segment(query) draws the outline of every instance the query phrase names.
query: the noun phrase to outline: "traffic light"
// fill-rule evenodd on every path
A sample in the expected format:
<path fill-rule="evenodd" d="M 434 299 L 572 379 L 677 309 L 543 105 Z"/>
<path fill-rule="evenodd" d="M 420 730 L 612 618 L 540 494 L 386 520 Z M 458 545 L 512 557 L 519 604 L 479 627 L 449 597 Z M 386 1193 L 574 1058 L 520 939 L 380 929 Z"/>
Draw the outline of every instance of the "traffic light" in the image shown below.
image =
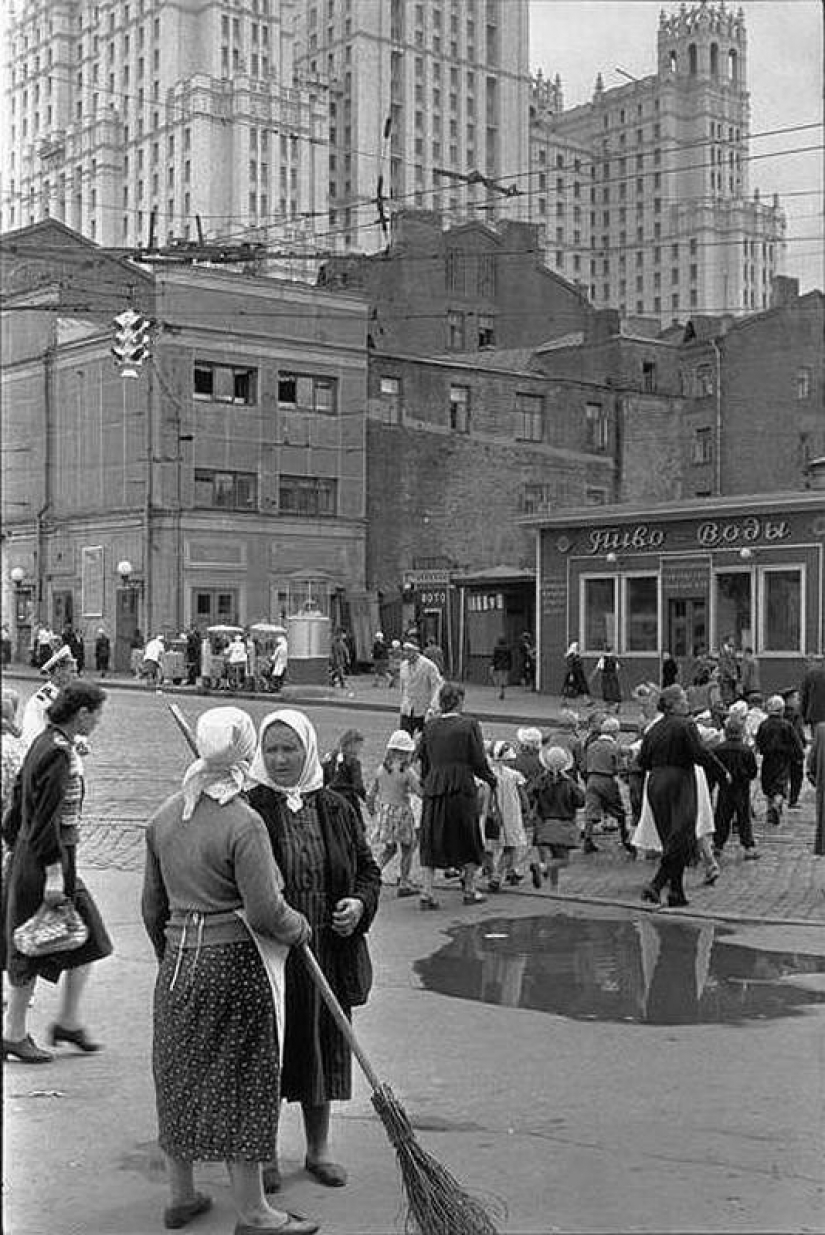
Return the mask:
<path fill-rule="evenodd" d="M 127 309 L 113 319 L 113 337 L 111 352 L 122 377 L 137 378 L 139 369 L 150 353 L 153 321 L 132 309 Z"/>

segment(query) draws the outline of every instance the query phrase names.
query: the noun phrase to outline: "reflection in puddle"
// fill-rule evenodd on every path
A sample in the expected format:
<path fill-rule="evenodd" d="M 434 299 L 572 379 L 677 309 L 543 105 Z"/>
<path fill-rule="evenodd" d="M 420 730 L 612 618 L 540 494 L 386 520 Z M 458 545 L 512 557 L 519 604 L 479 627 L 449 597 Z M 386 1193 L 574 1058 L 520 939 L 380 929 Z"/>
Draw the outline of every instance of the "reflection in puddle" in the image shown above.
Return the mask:
<path fill-rule="evenodd" d="M 711 923 L 692 923 L 646 914 L 633 919 L 590 920 L 562 915 L 512 920 L 499 918 L 451 930 L 452 941 L 430 957 L 417 962 L 414 967 L 426 989 L 457 997 L 553 1013 L 577 1019 L 667 1024 L 732 1023 L 794 1015 L 806 1005 L 825 1002 L 825 993 L 780 980 L 790 975 L 825 973 L 825 958 L 791 953 L 764 952 L 725 941 L 731 930 Z"/>

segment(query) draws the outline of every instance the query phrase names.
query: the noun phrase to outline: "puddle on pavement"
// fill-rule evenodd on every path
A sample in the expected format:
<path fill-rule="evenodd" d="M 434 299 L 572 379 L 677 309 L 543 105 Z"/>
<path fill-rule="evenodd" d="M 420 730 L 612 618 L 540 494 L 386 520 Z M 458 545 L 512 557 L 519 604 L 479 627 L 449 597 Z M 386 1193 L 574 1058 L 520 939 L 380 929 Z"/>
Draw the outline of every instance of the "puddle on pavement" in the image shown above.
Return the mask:
<path fill-rule="evenodd" d="M 563 915 L 517 919 L 495 918 L 450 930 L 451 941 L 433 955 L 417 962 L 414 967 L 425 989 L 454 997 L 552 1013 L 574 1019 L 668 1025 L 747 1022 L 799 1015 L 807 1005 L 825 1003 L 825 993 L 817 979 L 806 984 L 802 975 L 825 975 L 825 958 L 800 953 L 763 951 L 731 942 L 732 929 L 711 923 L 679 921 L 645 913 L 634 918 L 591 920 Z M 787 979 L 801 977 L 799 986 Z"/>

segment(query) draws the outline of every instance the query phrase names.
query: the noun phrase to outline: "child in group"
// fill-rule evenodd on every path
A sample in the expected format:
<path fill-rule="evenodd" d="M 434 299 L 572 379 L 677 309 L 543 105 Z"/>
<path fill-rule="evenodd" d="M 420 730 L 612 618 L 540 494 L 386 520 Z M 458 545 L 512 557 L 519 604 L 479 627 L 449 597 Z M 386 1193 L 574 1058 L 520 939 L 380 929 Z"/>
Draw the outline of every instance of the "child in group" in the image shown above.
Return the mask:
<path fill-rule="evenodd" d="M 325 786 L 335 791 L 352 805 L 360 819 L 361 817 L 361 805 L 366 799 L 361 760 L 364 743 L 364 735 L 356 729 L 348 729 L 341 736 L 335 748 L 324 757 L 322 764 Z"/>
<path fill-rule="evenodd" d="M 570 850 L 578 847 L 578 831 L 575 812 L 585 804 L 585 793 L 568 773 L 572 767 L 572 756 L 565 748 L 558 746 L 543 746 L 540 756 L 544 771 L 531 786 L 528 797 L 536 819 L 534 841 L 538 850 L 539 862 L 548 864 L 552 888 L 558 887 L 559 868 L 569 863 Z M 541 871 L 539 863 L 532 862 L 530 866 L 533 884 L 536 889 L 541 888 Z"/>
<path fill-rule="evenodd" d="M 720 780 L 715 811 L 715 847 L 717 854 L 721 854 L 730 835 L 731 824 L 737 829 L 740 843 L 745 851 L 744 857 L 748 859 L 759 859 L 760 855 L 755 846 L 753 835 L 750 787 L 757 774 L 756 756 L 744 740 L 744 721 L 736 714 L 727 717 L 724 728 L 724 738 L 714 749 L 714 754 L 727 770 L 730 776 L 730 781 Z"/>
<path fill-rule="evenodd" d="M 411 794 L 421 795 L 419 777 L 411 764 L 415 750 L 415 741 L 405 730 L 393 731 L 388 741 L 385 755 L 367 795 L 367 806 L 371 814 L 376 816 L 376 837 L 382 847 L 379 862 L 382 871 L 400 849 L 400 873 L 397 892 L 399 898 L 415 896 L 418 890 L 411 880 L 411 868 L 416 842 L 415 819 L 411 802 Z"/>
<path fill-rule="evenodd" d="M 495 801 L 496 807 L 495 815 L 500 836 L 490 838 L 487 868 L 489 876 L 488 891 L 500 892 L 502 880 L 511 885 L 521 882 L 523 875 L 519 868 L 528 845 L 523 819 L 529 812 L 529 804 L 525 793 L 526 779 L 514 766 L 516 754 L 510 742 L 496 741 L 488 744 L 488 754 L 497 782 Z M 491 801 L 487 800 L 485 814 L 489 817 Z"/>
<path fill-rule="evenodd" d="M 766 717 L 757 731 L 755 741 L 756 749 L 762 758 L 760 777 L 762 790 L 767 805 L 766 822 L 777 827 L 781 821 L 783 805 L 788 793 L 791 765 L 801 746 L 799 737 L 791 724 L 784 718 L 785 704 L 783 696 L 775 695 L 768 699 L 765 705 Z"/>
<path fill-rule="evenodd" d="M 617 821 L 623 846 L 628 855 L 635 858 L 636 852 L 629 839 L 625 809 L 621 796 L 618 780 L 618 775 L 621 765 L 620 749 L 617 739 L 620 728 L 620 720 L 615 716 L 607 716 L 602 723 L 600 733 L 587 747 L 584 755 L 586 775 L 584 853 L 597 853 L 598 848 L 593 840 L 593 830 L 605 814 Z"/>
<path fill-rule="evenodd" d="M 804 762 L 807 739 L 800 707 L 800 694 L 798 689 L 794 688 L 782 692 L 785 703 L 784 719 L 789 723 L 796 733 L 798 742 L 790 763 L 788 801 L 788 809 L 795 810 L 799 809 L 799 797 L 804 781 Z"/>

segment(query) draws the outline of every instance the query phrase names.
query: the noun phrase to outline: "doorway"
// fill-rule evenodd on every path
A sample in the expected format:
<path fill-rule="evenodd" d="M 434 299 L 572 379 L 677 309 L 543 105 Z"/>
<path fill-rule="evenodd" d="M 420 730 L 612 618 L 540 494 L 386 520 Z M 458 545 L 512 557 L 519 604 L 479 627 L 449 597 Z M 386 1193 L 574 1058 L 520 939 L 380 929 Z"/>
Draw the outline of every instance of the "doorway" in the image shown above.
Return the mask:
<path fill-rule="evenodd" d="M 136 587 L 129 588 L 117 588 L 116 593 L 114 656 L 114 671 L 120 673 L 129 673 L 131 669 L 131 659 L 132 641 L 138 627 L 138 604 L 139 592 Z"/>
<path fill-rule="evenodd" d="M 707 599 L 703 597 L 672 599 L 668 600 L 668 637 L 667 648 L 676 659 L 682 661 L 695 657 L 701 648 L 707 649 Z"/>

